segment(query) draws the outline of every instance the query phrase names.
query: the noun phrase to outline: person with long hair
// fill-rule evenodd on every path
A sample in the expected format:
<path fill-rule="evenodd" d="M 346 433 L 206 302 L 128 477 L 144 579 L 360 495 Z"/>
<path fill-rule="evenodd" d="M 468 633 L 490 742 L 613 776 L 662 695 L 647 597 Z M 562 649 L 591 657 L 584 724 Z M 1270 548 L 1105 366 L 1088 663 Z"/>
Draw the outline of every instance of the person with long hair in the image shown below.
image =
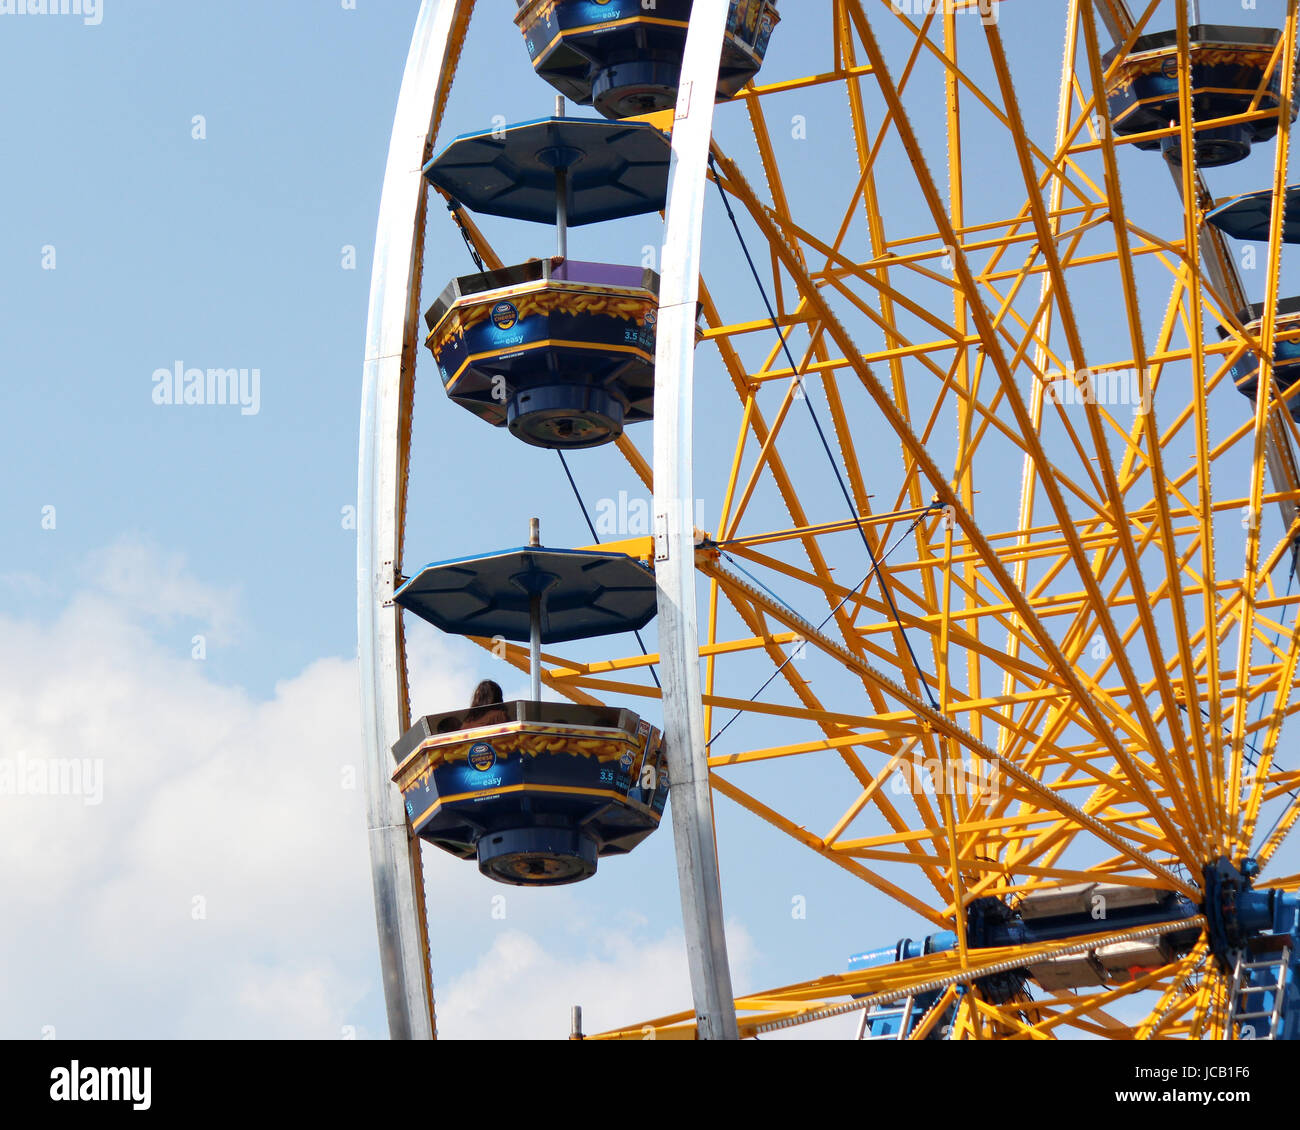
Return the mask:
<path fill-rule="evenodd" d="M 477 686 L 463 724 L 464 728 L 474 728 L 502 724 L 509 720 L 505 711 L 502 707 L 503 697 L 502 687 L 493 680 L 483 680 Z"/>

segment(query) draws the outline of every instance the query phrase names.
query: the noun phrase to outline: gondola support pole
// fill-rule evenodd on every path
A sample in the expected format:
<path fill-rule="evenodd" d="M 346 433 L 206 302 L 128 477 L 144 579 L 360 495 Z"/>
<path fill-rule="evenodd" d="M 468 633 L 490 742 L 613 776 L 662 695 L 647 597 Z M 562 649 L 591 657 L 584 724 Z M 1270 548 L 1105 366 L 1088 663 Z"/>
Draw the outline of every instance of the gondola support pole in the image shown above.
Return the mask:
<path fill-rule="evenodd" d="M 530 595 L 530 661 L 531 697 L 533 702 L 541 702 L 541 614 L 542 592 L 536 591 Z M 541 544 L 540 537 L 540 520 L 534 517 L 530 522 L 530 547 L 539 548 Z"/>
<path fill-rule="evenodd" d="M 568 167 L 561 164 L 556 170 L 556 213 L 557 235 L 557 256 L 567 260 L 568 194 Z M 566 118 L 566 105 L 564 97 L 560 95 L 556 99 L 555 117 L 561 119 Z"/>

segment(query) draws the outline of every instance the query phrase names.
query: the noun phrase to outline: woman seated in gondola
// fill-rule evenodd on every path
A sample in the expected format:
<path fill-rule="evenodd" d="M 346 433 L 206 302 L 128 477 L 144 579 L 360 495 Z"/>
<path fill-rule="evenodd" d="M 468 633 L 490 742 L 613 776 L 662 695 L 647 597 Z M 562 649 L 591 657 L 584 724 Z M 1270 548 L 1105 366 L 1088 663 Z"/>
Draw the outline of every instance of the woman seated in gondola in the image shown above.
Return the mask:
<path fill-rule="evenodd" d="M 477 687 L 473 696 L 470 709 L 466 714 L 462 726 L 467 729 L 503 724 L 509 720 L 503 706 L 503 689 L 493 680 L 483 680 Z"/>

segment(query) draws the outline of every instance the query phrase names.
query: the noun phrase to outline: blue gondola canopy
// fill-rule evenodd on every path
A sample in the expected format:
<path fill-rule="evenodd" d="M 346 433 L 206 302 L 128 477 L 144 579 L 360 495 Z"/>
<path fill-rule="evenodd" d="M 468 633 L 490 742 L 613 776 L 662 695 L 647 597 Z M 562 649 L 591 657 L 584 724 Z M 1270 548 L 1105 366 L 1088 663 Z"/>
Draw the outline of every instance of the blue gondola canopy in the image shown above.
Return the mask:
<path fill-rule="evenodd" d="M 665 207 L 671 154 L 669 141 L 658 129 L 646 123 L 569 118 L 548 118 L 458 137 L 424 168 L 426 178 L 472 211 L 538 223 L 554 223 L 556 216 L 556 172 L 567 172 L 568 225 L 581 226 L 659 211 Z"/>
<path fill-rule="evenodd" d="M 395 598 L 397 604 L 449 634 L 527 642 L 530 637 L 530 611 L 533 594 L 541 596 L 541 639 L 545 645 L 639 630 L 653 620 L 657 611 L 657 592 L 653 573 L 633 558 L 619 553 L 596 553 L 540 548 L 522 548 L 431 565 L 401 587 Z"/>
<path fill-rule="evenodd" d="M 1230 198 L 1207 213 L 1206 220 L 1235 239 L 1266 242 L 1270 239 L 1273 195 L 1272 189 Z M 1288 187 L 1286 191 L 1283 220 L 1283 241 L 1288 244 L 1300 242 L 1300 185 Z"/>

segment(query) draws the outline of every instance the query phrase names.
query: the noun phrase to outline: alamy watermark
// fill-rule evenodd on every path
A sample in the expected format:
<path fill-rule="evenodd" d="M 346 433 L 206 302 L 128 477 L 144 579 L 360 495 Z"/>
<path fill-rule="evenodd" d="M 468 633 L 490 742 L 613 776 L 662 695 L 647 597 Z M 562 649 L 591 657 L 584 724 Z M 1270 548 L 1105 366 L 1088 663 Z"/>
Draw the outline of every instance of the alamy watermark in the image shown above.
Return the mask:
<path fill-rule="evenodd" d="M 999 8 L 998 0 L 890 0 L 890 7 L 896 15 L 925 16 L 934 10 L 940 14 L 977 15 L 985 25 L 997 24 Z"/>
<path fill-rule="evenodd" d="M 58 1067 L 51 1070 L 49 1094 L 51 1102 L 105 1102 L 131 1105 L 135 1111 L 148 1111 L 151 1107 L 151 1067 L 106 1067 L 82 1066 L 80 1061 L 73 1059 L 67 1067 Z"/>
<path fill-rule="evenodd" d="M 652 516 L 653 503 L 649 498 L 631 496 L 627 491 L 620 491 L 616 497 L 601 498 L 595 504 L 595 518 L 594 523 L 598 536 L 603 540 L 616 537 L 632 538 L 646 536 L 654 531 Z M 689 528 L 705 529 L 704 499 L 695 499 L 694 504 L 683 502 L 671 504 L 682 514 L 684 524 Z"/>
<path fill-rule="evenodd" d="M 1100 371 L 1081 369 L 1071 374 L 1059 371 L 1046 373 L 1044 379 L 1048 398 L 1057 406 L 1091 405 L 1095 404 L 1109 408 L 1130 407 L 1134 416 L 1144 416 L 1150 412 L 1152 405 L 1152 392 L 1150 383 L 1136 367 Z"/>
<path fill-rule="evenodd" d="M 0 796 L 60 796 L 81 797 L 87 807 L 96 807 L 103 803 L 104 765 L 101 759 L 60 759 L 30 758 L 22 751 L 16 757 L 0 759 Z"/>
<path fill-rule="evenodd" d="M 913 753 L 910 760 L 901 761 L 890 781 L 891 792 L 895 795 L 941 795 L 956 796 L 964 793 L 971 801 L 977 797 L 996 799 L 1000 792 L 997 764 L 969 757 L 964 759 L 931 757 L 925 759 L 918 750 Z"/>
<path fill-rule="evenodd" d="M 260 411 L 261 369 L 210 369 L 188 368 L 178 359 L 170 369 L 161 368 L 154 371 L 152 398 L 155 405 L 176 406 L 238 406 L 243 416 L 256 416 Z"/>
<path fill-rule="evenodd" d="M 86 26 L 99 26 L 103 19 L 103 0 L 0 0 L 0 16 L 80 16 Z"/>

